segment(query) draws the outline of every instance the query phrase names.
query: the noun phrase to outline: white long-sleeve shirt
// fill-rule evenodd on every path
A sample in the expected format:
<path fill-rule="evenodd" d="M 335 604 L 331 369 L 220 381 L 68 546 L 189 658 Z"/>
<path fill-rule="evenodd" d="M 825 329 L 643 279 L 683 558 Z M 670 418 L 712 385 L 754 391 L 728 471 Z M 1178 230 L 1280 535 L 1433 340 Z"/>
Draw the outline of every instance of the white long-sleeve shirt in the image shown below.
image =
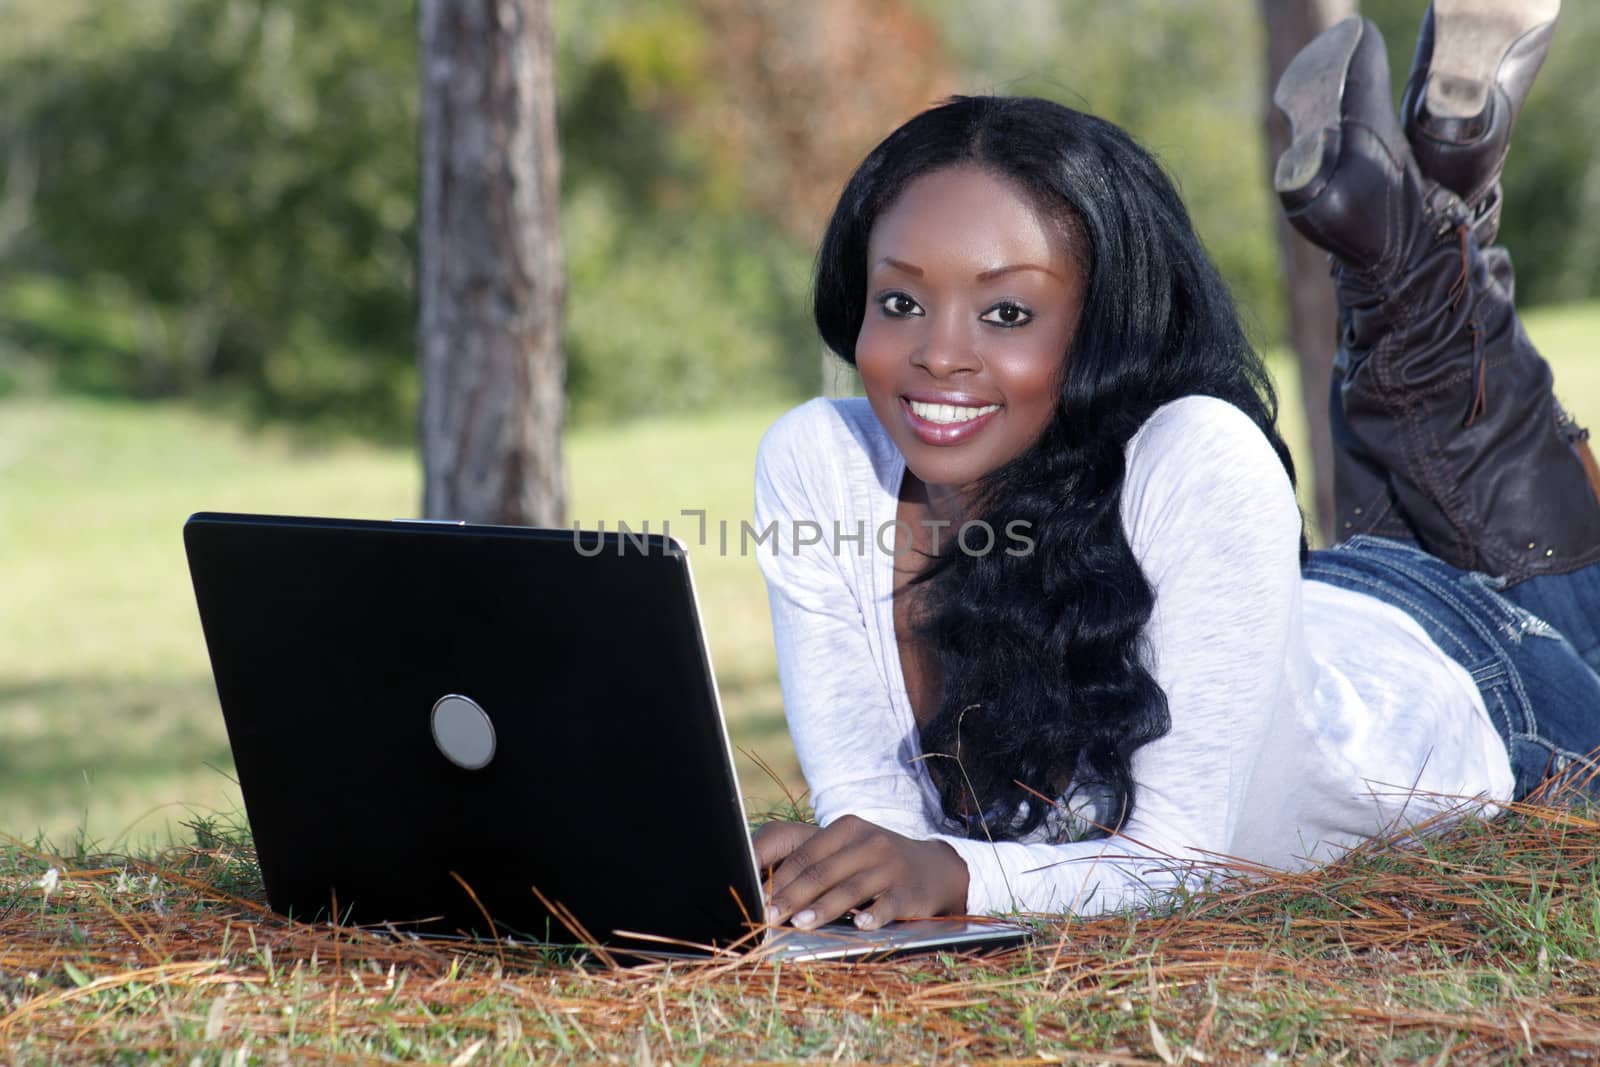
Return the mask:
<path fill-rule="evenodd" d="M 765 435 L 757 458 L 756 526 L 778 533 L 756 552 L 766 577 L 788 722 L 816 815 L 823 826 L 848 813 L 913 838 L 945 840 L 969 867 L 968 912 L 1100 912 L 1143 903 L 1232 859 L 1285 869 L 1322 862 L 1377 834 L 1427 818 L 1464 797 L 1506 801 L 1514 789 L 1509 759 L 1469 675 L 1402 611 L 1375 598 L 1301 577 L 1298 556 L 1300 518 L 1286 474 L 1262 433 L 1242 412 L 1221 400 L 1195 395 L 1160 408 L 1129 442 L 1121 515 L 1133 551 L 1156 594 L 1147 630 L 1148 664 L 1168 699 L 1171 731 L 1133 752 L 1136 810 L 1117 835 L 1090 840 L 993 843 L 952 834 L 924 761 L 902 672 L 893 620 L 893 527 L 905 461 L 863 400 L 814 400 L 785 414 Z"/>

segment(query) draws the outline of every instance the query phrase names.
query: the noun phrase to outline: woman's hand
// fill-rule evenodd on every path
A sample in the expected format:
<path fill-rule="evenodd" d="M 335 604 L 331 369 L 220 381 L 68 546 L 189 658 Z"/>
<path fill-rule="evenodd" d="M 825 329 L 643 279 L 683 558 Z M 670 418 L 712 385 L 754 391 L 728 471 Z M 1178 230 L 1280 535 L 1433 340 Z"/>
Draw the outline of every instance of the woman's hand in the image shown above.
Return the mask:
<path fill-rule="evenodd" d="M 897 919 L 965 912 L 969 875 L 963 859 L 945 842 L 914 840 L 846 814 L 826 828 L 801 823 L 774 821 L 760 827 L 753 838 L 760 869 L 770 872 L 767 921 L 774 925 L 790 919 L 799 928 L 812 929 L 856 907 L 855 926 L 870 930 Z"/>

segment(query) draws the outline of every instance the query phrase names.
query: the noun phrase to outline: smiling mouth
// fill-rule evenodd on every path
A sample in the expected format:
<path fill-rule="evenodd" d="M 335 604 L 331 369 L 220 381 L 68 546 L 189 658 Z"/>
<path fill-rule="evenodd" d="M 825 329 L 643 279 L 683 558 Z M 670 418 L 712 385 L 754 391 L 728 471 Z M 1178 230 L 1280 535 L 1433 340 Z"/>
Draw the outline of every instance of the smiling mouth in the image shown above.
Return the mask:
<path fill-rule="evenodd" d="M 923 421 L 942 426 L 952 426 L 965 424 L 999 410 L 999 405 L 993 404 L 977 406 L 930 403 L 907 398 L 907 403 L 913 414 Z"/>

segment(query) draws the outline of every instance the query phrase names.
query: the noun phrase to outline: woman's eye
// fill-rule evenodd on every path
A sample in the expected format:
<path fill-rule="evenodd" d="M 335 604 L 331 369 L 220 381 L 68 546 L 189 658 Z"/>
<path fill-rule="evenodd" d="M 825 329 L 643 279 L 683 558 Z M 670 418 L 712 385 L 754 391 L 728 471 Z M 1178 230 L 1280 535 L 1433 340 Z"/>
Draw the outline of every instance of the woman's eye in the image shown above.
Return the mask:
<path fill-rule="evenodd" d="M 1014 327 L 1023 325 L 1032 319 L 1032 312 L 1022 305 L 1011 302 L 1002 302 L 989 309 L 980 319 L 986 322 L 1004 327 Z"/>
<path fill-rule="evenodd" d="M 889 293 L 880 298 L 879 302 L 884 312 L 892 317 L 907 317 L 922 314 L 922 310 L 915 300 L 903 293 Z"/>

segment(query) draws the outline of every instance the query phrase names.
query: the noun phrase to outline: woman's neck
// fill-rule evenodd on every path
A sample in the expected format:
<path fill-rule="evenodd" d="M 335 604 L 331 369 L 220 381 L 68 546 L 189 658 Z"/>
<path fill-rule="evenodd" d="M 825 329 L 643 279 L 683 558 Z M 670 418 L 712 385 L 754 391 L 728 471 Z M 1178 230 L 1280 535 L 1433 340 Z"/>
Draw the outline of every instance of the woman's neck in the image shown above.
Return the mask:
<path fill-rule="evenodd" d="M 920 489 L 919 495 L 929 517 L 942 523 L 949 523 L 951 530 L 959 527 L 971 510 L 971 500 L 968 492 L 958 487 L 923 483 L 908 471 L 905 478 L 916 481 Z"/>

